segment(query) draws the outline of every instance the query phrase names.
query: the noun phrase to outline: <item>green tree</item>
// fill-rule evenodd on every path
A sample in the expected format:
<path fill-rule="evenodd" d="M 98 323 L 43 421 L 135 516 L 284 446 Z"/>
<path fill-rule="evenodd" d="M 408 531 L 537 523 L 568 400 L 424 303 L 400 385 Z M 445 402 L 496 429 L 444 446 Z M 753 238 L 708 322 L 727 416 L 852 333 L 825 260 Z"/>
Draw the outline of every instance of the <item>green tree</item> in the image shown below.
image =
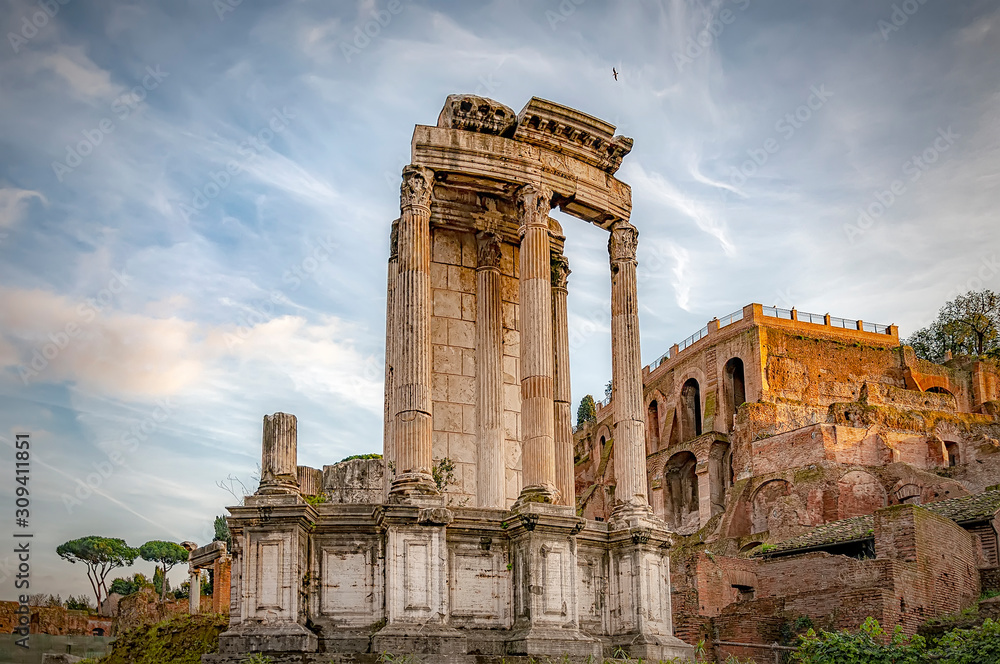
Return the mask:
<path fill-rule="evenodd" d="M 139 556 L 144 560 L 157 563 L 161 566 L 164 581 L 159 589 L 161 600 L 163 602 L 169 583 L 165 580 L 168 573 L 176 564 L 188 561 L 188 551 L 178 543 L 154 540 L 144 543 L 138 550 Z"/>
<path fill-rule="evenodd" d="M 113 569 L 130 566 L 139 554 L 136 550 L 128 546 L 124 540 L 91 535 L 86 537 L 68 541 L 57 547 L 57 554 L 62 558 L 72 563 L 82 562 L 86 567 L 88 579 L 92 584 L 98 608 L 107 593 L 106 578 Z"/>
<path fill-rule="evenodd" d="M 983 356 L 1000 356 L 1000 294 L 989 290 L 968 292 L 947 303 L 941 308 L 935 321 L 914 333 L 904 342 L 912 347 L 918 356 L 931 361 L 940 361 L 948 351 L 956 355 Z"/>
<path fill-rule="evenodd" d="M 114 579 L 111 584 L 109 590 L 110 593 L 117 593 L 123 596 L 134 594 L 143 588 L 152 586 L 151 582 L 142 573 L 136 573 L 131 577 L 119 577 Z"/>
<path fill-rule="evenodd" d="M 222 541 L 226 543 L 228 551 L 232 549 L 232 543 L 231 534 L 229 530 L 228 524 L 224 516 L 217 516 L 214 521 L 214 536 L 213 541 Z"/>
<path fill-rule="evenodd" d="M 578 408 L 577 415 L 577 426 L 582 426 L 586 423 L 592 423 L 596 422 L 596 405 L 593 396 L 589 394 L 583 397 Z"/>
<path fill-rule="evenodd" d="M 78 597 L 70 596 L 68 597 L 65 604 L 68 610 L 78 610 L 93 611 L 94 609 L 90 602 L 89 598 L 82 594 Z"/>

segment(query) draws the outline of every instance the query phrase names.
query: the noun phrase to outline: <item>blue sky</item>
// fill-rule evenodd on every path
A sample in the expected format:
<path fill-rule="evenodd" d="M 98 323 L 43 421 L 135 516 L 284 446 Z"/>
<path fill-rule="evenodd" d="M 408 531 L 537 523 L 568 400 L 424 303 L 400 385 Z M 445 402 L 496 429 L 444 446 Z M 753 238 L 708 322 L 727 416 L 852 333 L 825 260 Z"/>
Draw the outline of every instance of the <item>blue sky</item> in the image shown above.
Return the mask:
<path fill-rule="evenodd" d="M 712 319 L 753 301 L 901 326 L 904 336 L 930 321 L 943 301 L 970 288 L 1000 288 L 996 213 L 1000 180 L 999 7 L 991 1 L 851 0 L 836 3 L 748 0 L 605 3 L 594 0 L 465 2 L 375 1 L 360 2 L 139 2 L 2 0 L 0 59 L 0 422 L 0 468 L 11 468 L 15 432 L 32 436 L 33 592 L 89 593 L 82 570 L 58 559 L 53 548 L 68 539 L 94 533 L 123 537 L 135 546 L 152 539 L 208 541 L 212 518 L 233 500 L 215 484 L 232 473 L 248 481 L 259 460 L 261 418 L 279 409 L 299 416 L 299 463 L 320 467 L 353 453 L 380 451 L 385 273 L 389 225 L 398 213 L 398 182 L 414 124 L 433 124 L 448 93 L 475 92 L 519 109 L 533 96 L 548 98 L 612 122 L 636 143 L 617 176 L 633 187 L 633 222 L 639 229 L 642 354 L 647 363 Z M 601 393 L 610 373 L 606 233 L 560 216 L 568 236 L 574 398 Z M 0 482 L 1 533 L 13 529 L 12 473 Z M 0 597 L 14 596 L 9 560 L 0 555 Z"/>

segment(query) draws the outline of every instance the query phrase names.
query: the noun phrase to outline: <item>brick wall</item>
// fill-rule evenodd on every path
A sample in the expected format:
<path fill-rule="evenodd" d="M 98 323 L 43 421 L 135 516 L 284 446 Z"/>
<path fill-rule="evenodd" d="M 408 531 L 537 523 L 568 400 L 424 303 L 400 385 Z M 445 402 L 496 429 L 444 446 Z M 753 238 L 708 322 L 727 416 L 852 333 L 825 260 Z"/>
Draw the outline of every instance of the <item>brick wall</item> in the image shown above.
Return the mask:
<path fill-rule="evenodd" d="M 95 628 L 103 629 L 106 636 L 111 633 L 112 619 L 89 615 L 86 611 L 68 610 L 63 607 L 30 607 L 30 631 L 34 634 L 69 635 L 91 635 Z M 0 601 L 0 633 L 11 634 L 18 625 L 18 616 L 15 612 L 19 605 L 16 601 Z"/>
<path fill-rule="evenodd" d="M 890 629 L 899 623 L 907 633 L 914 633 L 919 624 L 930 618 L 959 611 L 971 605 L 980 595 L 980 586 L 976 549 L 971 535 L 952 521 L 914 505 L 899 505 L 875 512 L 875 538 L 877 556 L 892 559 L 894 599 L 886 609 L 886 623 Z"/>

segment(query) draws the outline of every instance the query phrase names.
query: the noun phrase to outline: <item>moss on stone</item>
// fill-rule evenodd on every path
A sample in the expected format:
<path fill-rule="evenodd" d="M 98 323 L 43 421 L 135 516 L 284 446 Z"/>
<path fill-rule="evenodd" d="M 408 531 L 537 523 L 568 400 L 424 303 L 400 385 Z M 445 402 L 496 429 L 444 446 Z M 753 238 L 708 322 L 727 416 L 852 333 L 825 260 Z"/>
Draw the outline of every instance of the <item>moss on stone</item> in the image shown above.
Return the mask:
<path fill-rule="evenodd" d="M 121 634 L 113 643 L 111 653 L 97 660 L 100 664 L 200 664 L 202 654 L 215 653 L 218 647 L 218 637 L 228 626 L 229 620 L 227 616 L 212 614 L 189 615 L 184 614 L 154 625 L 145 625 Z"/>

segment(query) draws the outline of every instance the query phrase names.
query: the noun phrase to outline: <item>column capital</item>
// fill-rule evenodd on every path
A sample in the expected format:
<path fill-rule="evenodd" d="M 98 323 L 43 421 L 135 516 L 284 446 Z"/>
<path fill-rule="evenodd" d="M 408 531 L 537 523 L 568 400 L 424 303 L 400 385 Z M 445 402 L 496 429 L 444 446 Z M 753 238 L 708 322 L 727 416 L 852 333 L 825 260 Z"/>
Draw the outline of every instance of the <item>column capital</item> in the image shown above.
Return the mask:
<path fill-rule="evenodd" d="M 567 285 L 568 277 L 571 272 L 568 258 L 564 255 L 558 254 L 551 257 L 551 281 L 552 287 L 563 290 L 567 290 Z"/>
<path fill-rule="evenodd" d="M 626 220 L 620 220 L 613 223 L 611 227 L 611 233 L 609 239 L 609 254 L 612 263 L 635 261 L 638 238 L 638 230 Z"/>
<path fill-rule="evenodd" d="M 478 263 L 477 270 L 485 270 L 490 269 L 499 270 L 501 257 L 501 245 L 499 237 L 495 234 L 491 233 L 477 233 Z"/>
<path fill-rule="evenodd" d="M 429 211 L 434 177 L 434 172 L 430 169 L 410 164 L 404 167 L 402 175 L 402 181 L 400 189 L 400 206 L 402 210 L 408 207 L 421 207 Z"/>
<path fill-rule="evenodd" d="M 391 223 L 390 244 L 390 253 L 389 260 L 393 261 L 398 259 L 399 229 L 399 220 L 397 219 Z"/>
<path fill-rule="evenodd" d="M 541 184 L 525 184 L 516 191 L 516 202 L 520 218 L 520 227 L 523 234 L 523 229 L 530 226 L 540 227 L 548 229 L 548 214 L 552 208 L 553 191 Z"/>

